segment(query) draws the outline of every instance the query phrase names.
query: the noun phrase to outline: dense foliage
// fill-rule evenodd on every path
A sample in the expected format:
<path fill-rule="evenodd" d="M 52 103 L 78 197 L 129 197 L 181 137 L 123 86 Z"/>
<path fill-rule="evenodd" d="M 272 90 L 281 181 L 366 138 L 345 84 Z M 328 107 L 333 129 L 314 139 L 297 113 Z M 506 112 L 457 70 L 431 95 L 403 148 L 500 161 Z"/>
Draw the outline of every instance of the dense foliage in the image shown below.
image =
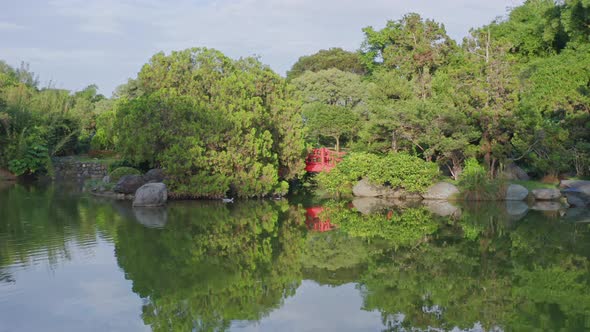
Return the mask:
<path fill-rule="evenodd" d="M 119 99 L 114 127 L 118 138 L 118 148 L 125 158 L 137 163 L 145 162 L 164 168 L 169 175 L 169 187 L 179 195 L 189 197 L 224 197 L 228 192 L 241 197 L 252 197 L 286 193 L 289 185 L 284 181 L 292 179 L 302 172 L 305 149 L 303 138 L 303 127 L 298 104 L 291 96 L 293 92 L 283 79 L 255 59 L 249 58 L 235 61 L 214 50 L 200 49 L 190 49 L 166 55 L 158 53 L 140 71 L 136 83 L 143 92 L 139 97 L 127 96 Z"/>
<path fill-rule="evenodd" d="M 549 0 L 528 0 L 521 6 L 512 9 L 507 17 L 498 19 L 483 27 L 472 30 L 459 46 L 448 36 L 443 25 L 413 13 L 388 22 L 383 29 L 364 28 L 365 38 L 359 50 L 360 57 L 369 72 L 335 85 L 332 80 L 318 85 L 320 72 L 303 74 L 294 80 L 304 97 L 302 101 L 331 104 L 320 98 L 332 90 L 346 96 L 348 91 L 354 91 L 360 96 L 352 112 L 331 112 L 331 117 L 321 116 L 335 123 L 338 115 L 359 121 L 353 129 L 330 135 L 344 137 L 345 146 L 354 150 L 383 154 L 390 152 L 403 151 L 437 163 L 455 179 L 459 179 L 466 159 L 474 157 L 484 166 L 488 178 L 494 179 L 505 166 L 515 161 L 531 174 L 539 177 L 567 173 L 583 176 L 590 175 L 590 74 L 589 41 L 590 3 L 582 0 L 555 1 Z M 325 108 L 314 105 L 311 112 L 326 113 Z M 313 116 L 307 116 L 310 126 L 317 126 Z M 318 135 L 331 136 L 317 129 Z M 318 140 L 311 136 L 313 144 Z"/>
<path fill-rule="evenodd" d="M 96 118 L 110 108 L 110 101 L 103 96 L 97 93 L 97 86 L 91 85 L 79 92 L 72 92 L 49 87 L 40 89 L 37 77 L 24 64 L 19 68 L 15 69 L 0 60 L 0 169 L 8 169 L 16 175 L 28 175 L 43 171 L 51 171 L 51 164 L 50 157 L 68 154 L 85 152 L 89 149 L 91 139 L 96 130 Z"/>
<path fill-rule="evenodd" d="M 582 177 L 590 175 L 590 6 L 587 0 L 528 0 L 505 16 L 474 30 L 459 43 L 450 38 L 442 24 L 413 13 L 388 22 L 380 29 L 369 27 L 362 29 L 365 37 L 357 53 L 333 48 L 300 58 L 284 79 L 253 58 L 233 60 L 214 50 L 197 48 L 153 56 L 136 77 L 117 89 L 110 100 L 97 93 L 96 85 L 75 93 L 51 88 L 39 88 L 37 78 L 24 65 L 16 69 L 0 62 L 0 167 L 22 176 L 51 170 L 50 157 L 85 152 L 89 149 L 118 151 L 124 165 L 165 168 L 170 175 L 170 187 L 184 197 L 218 197 L 230 194 L 245 197 L 263 196 L 285 193 L 287 182 L 302 175 L 306 145 L 329 146 L 354 152 L 367 152 L 381 156 L 402 152 L 436 164 L 455 180 L 459 180 L 467 159 L 473 158 L 484 167 L 488 181 L 498 177 L 506 165 L 515 163 L 537 178 L 567 174 Z"/>
<path fill-rule="evenodd" d="M 315 72 L 335 68 L 345 72 L 348 72 L 360 75 L 364 75 L 367 71 L 358 53 L 346 51 L 340 48 L 331 48 L 327 50 L 321 50 L 312 55 L 300 57 L 298 60 L 287 73 L 287 79 L 294 79 L 302 75 L 307 72 Z"/>
<path fill-rule="evenodd" d="M 110 181 L 116 183 L 122 177 L 126 175 L 141 175 L 140 171 L 134 168 L 130 167 L 119 167 L 115 169 L 109 174 L 110 178 Z"/>
<path fill-rule="evenodd" d="M 409 155 L 400 151 L 399 153 L 391 153 L 383 156 L 367 153 L 349 153 L 334 169 L 329 172 L 322 173 L 317 176 L 317 180 L 320 187 L 332 194 L 347 194 L 351 193 L 352 187 L 357 181 L 363 178 L 367 178 L 372 183 L 378 185 L 388 185 L 394 188 L 404 189 L 409 192 L 413 192 L 417 193 L 425 191 L 439 175 L 438 167 L 433 163 L 424 161 L 417 157 Z"/>

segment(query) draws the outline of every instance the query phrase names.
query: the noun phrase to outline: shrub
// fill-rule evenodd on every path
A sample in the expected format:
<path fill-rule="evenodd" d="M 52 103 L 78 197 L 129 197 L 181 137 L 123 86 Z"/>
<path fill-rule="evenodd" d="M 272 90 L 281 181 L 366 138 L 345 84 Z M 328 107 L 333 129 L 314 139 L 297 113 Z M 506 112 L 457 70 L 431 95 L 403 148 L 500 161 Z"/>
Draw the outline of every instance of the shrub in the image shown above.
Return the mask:
<path fill-rule="evenodd" d="M 119 167 L 111 172 L 110 174 L 111 182 L 116 182 L 122 177 L 126 175 L 141 175 L 140 171 L 134 168 L 130 167 Z"/>
<path fill-rule="evenodd" d="M 461 186 L 463 198 L 467 200 L 495 200 L 503 198 L 503 192 L 504 182 L 500 180 L 491 180 L 488 178 L 488 174 L 483 166 L 474 158 L 470 158 L 465 162 L 465 166 L 459 180 L 459 186 Z"/>
<path fill-rule="evenodd" d="M 394 153 L 383 156 L 367 153 L 351 153 L 344 158 L 344 160 L 328 173 L 320 173 L 317 177 L 317 181 L 319 186 L 330 194 L 351 194 L 354 183 L 364 177 L 367 177 L 371 183 L 382 185 L 389 185 L 395 188 L 401 188 L 414 193 L 423 192 L 432 184 L 439 174 L 438 166 L 433 163 L 425 161 L 417 157 L 404 153 Z"/>

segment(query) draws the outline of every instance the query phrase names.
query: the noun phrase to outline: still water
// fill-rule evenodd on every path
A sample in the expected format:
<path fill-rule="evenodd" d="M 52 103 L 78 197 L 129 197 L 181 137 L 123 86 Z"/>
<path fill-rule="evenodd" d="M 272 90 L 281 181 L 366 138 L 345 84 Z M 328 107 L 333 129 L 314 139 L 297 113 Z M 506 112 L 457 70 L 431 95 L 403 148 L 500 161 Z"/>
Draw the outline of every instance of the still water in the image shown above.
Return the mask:
<path fill-rule="evenodd" d="M 130 204 L 95 198 L 61 186 L 0 185 L 0 332 L 15 331 L 506 331 L 590 331 L 590 226 L 573 213 L 527 210 L 526 206 L 485 203 L 474 206 L 387 206 L 378 201 L 355 201 L 354 206 L 343 202 L 253 201 L 225 204 L 217 202 L 171 202 L 166 209 L 132 209 Z"/>

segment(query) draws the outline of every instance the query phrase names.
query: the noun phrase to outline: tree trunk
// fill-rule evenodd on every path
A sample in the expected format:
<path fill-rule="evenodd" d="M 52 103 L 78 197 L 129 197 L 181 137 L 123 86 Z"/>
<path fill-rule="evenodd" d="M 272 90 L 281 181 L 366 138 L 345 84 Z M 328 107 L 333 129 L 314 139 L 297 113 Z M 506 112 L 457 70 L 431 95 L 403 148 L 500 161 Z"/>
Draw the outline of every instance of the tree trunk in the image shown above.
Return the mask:
<path fill-rule="evenodd" d="M 340 147 L 339 136 L 334 136 L 334 137 L 336 141 L 336 144 L 335 149 L 338 153 L 340 151 Z"/>
<path fill-rule="evenodd" d="M 398 150 L 397 144 L 397 140 L 396 136 L 395 131 L 392 131 L 392 136 L 391 147 L 393 152 L 397 152 Z"/>
<path fill-rule="evenodd" d="M 460 164 L 460 162 L 456 160 L 452 160 L 452 165 L 447 165 L 453 179 L 457 181 L 458 179 L 459 181 L 459 177 L 462 172 L 461 162 Z"/>

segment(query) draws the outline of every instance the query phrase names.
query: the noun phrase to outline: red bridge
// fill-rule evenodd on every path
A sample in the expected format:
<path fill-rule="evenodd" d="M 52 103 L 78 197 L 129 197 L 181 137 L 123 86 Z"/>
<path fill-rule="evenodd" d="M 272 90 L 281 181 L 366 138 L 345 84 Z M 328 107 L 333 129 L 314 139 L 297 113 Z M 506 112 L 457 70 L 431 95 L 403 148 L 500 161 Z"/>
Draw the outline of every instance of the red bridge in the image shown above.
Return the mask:
<path fill-rule="evenodd" d="M 345 152 L 339 152 L 325 148 L 317 148 L 312 151 L 306 159 L 306 172 L 316 172 L 329 171 L 336 166 L 336 164 L 340 162 L 345 154 Z"/>

